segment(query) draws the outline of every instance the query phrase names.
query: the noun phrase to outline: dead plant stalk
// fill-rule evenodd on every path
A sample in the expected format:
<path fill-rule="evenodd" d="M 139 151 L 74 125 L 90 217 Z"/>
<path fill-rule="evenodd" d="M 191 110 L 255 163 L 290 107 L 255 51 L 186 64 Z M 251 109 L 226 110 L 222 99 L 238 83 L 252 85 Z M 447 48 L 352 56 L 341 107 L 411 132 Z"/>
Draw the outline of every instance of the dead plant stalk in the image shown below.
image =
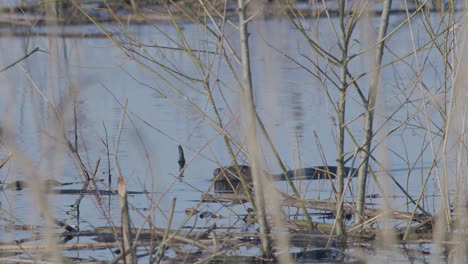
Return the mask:
<path fill-rule="evenodd" d="M 122 130 L 124 122 L 126 115 L 128 100 L 126 98 L 123 106 L 122 113 L 119 125 L 116 145 L 114 151 L 114 158 L 115 166 L 119 175 L 118 184 L 118 189 L 119 201 L 121 212 L 122 231 L 123 245 L 122 250 L 126 264 L 134 264 L 134 255 L 132 247 L 131 236 L 131 223 L 128 206 L 127 194 L 127 190 L 124 178 L 119 164 L 118 157 L 118 153 L 121 135 Z"/>
<path fill-rule="evenodd" d="M 249 149 L 248 156 L 251 165 L 253 169 L 253 175 L 252 175 L 255 194 L 255 199 L 257 219 L 259 224 L 260 230 L 261 247 L 263 254 L 269 255 L 272 249 L 269 237 L 270 232 L 266 215 L 266 207 L 263 187 L 264 187 L 265 176 L 260 172 L 258 155 L 259 151 L 257 141 L 258 136 L 256 129 L 255 106 L 251 74 L 249 49 L 248 34 L 247 26 L 249 21 L 246 17 L 246 13 L 248 5 L 244 0 L 238 0 L 239 33 L 240 37 L 241 62 L 243 94 L 244 96 L 240 99 L 247 102 L 247 109 L 245 114 L 247 119 L 247 123 L 246 132 Z"/>
<path fill-rule="evenodd" d="M 388 26 L 390 9 L 391 9 L 392 0 L 385 0 L 377 40 L 374 69 L 371 73 L 371 81 L 368 93 L 367 101 L 364 102 L 365 110 L 365 114 L 364 118 L 365 122 L 364 127 L 364 142 L 360 152 L 361 162 L 358 173 L 358 185 L 356 200 L 355 224 L 359 224 L 362 223 L 365 204 L 366 188 L 369 159 L 369 157 L 371 150 L 371 143 L 374 136 L 373 126 L 374 120 L 374 114 L 376 102 L 377 92 L 379 84 L 380 72 L 387 30 Z"/>

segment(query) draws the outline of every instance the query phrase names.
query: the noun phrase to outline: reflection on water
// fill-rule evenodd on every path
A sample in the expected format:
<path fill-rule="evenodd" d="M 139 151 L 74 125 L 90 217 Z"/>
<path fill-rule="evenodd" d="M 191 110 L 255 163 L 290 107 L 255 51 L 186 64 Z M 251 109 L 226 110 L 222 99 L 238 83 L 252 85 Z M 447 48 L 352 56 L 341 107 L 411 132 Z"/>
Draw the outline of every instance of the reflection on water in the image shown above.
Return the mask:
<path fill-rule="evenodd" d="M 294 127 L 294 135 L 300 140 L 302 140 L 304 135 L 303 136 L 304 125 L 302 119 L 304 111 L 302 97 L 302 93 L 298 92 L 291 92 L 291 102 L 288 104 L 292 107 L 291 113 L 292 119 L 297 123 Z"/>
<path fill-rule="evenodd" d="M 194 218 L 185 223 L 184 209 L 193 207 L 210 184 L 213 168 L 232 163 L 219 132 L 206 121 L 214 117 L 206 92 L 196 81 L 199 73 L 190 58 L 179 50 L 126 45 L 130 50 L 119 50 L 107 39 L 50 39 L 34 36 L 29 39 L 18 37 L 5 37 L 0 39 L 0 45 L 9 51 L 2 54 L 1 62 L 4 66 L 24 55 L 25 51 L 37 47 L 50 53 L 39 52 L 0 76 L 6 94 L 0 100 L 2 115 L 1 125 L 8 128 L 14 136 L 11 142 L 1 142 L 1 156 L 10 151 L 21 152 L 0 173 L 3 183 L 18 180 L 32 181 L 35 177 L 54 178 L 64 182 L 76 182 L 74 188 L 82 188 L 80 170 L 62 139 L 61 126 L 73 145 L 76 137 L 79 152 L 86 167 L 92 172 L 99 156 L 101 163 L 96 177 L 106 182 L 110 173 L 115 178 L 114 149 L 117 143 L 123 100 L 128 99 L 127 116 L 121 132 L 118 160 L 130 190 L 151 192 L 146 195 L 132 195 L 133 224 L 137 227 L 148 227 L 148 213 L 158 226 L 165 226 L 172 198 L 177 197 L 176 214 L 172 226 L 186 225 L 209 226 L 211 220 Z M 284 18 L 257 20 L 251 26 L 251 38 L 255 95 L 258 109 L 281 157 L 289 169 L 322 165 L 324 161 L 333 166 L 336 153 L 333 102 L 329 102 L 324 94 L 325 85 L 329 86 L 333 97 L 338 93 L 327 79 L 319 81 L 285 57 L 281 52 L 294 56 L 298 62 L 314 69 L 303 54 L 314 56 L 313 52 Z M 103 196 L 97 200 L 92 196 L 83 196 L 79 211 L 70 209 L 78 197 L 59 195 L 47 195 L 47 202 L 54 205 L 56 217 L 79 225 L 81 230 L 101 226 L 111 226 L 120 222 L 117 196 Z M 224 62 L 212 63 L 217 76 L 210 76 L 214 97 L 226 127 L 237 141 L 244 141 L 238 112 L 245 105 L 238 98 L 240 91 Z M 412 163 L 421 151 L 423 139 L 409 128 L 402 130 L 388 138 L 385 146 L 379 146 L 379 150 L 391 148 L 387 162 L 390 169 L 407 168 L 399 153 L 404 153 Z M 40 213 L 33 212 L 38 195 L 28 191 L 19 193 L 10 190 L 0 192 L 2 206 L 24 224 L 39 225 Z M 200 205 L 198 210 L 220 213 L 224 218 L 215 220 L 220 228 L 228 227 L 246 213 L 242 205 L 229 206 L 217 203 Z M 396 77 L 390 69 L 384 69 L 382 80 L 385 96 L 403 97 L 402 89 L 394 86 L 410 83 L 413 77 L 405 74 L 406 67 L 402 61 L 402 73 Z M 145 45 L 175 46 L 171 40 L 150 26 L 130 26 L 129 30 Z M 297 181 L 308 198 L 331 198 L 332 185 L 328 182 Z M 361 130 L 361 121 L 358 117 L 363 111 L 355 91 L 350 89 L 348 118 L 350 130 L 355 133 Z M 405 29 L 388 42 L 395 54 L 386 54 L 386 61 L 411 51 L 411 44 L 401 40 L 409 33 Z M 183 31 L 194 49 L 215 48 L 201 39 L 200 29 L 191 24 L 183 24 Z M 280 169 L 267 145 L 262 143 L 264 168 L 273 173 Z M 156 63 L 164 63 L 193 78 L 191 82 L 183 81 L 157 67 Z M 178 144 L 184 146 L 187 166 L 182 180 L 178 179 Z M 337 44 L 324 27 L 317 32 L 320 42 L 336 51 Z M 426 150 L 420 162 L 422 170 L 414 171 L 414 175 L 423 175 L 428 161 L 432 160 L 430 152 Z M 414 194 L 418 194 L 422 179 L 413 177 L 406 188 Z M 395 114 L 391 126 L 404 121 L 410 109 L 406 108 Z M 174 29 L 169 23 L 160 23 L 160 28 L 171 36 L 176 36 Z M 438 69 L 428 69 L 421 77 L 431 82 Z M 400 101 L 388 99 L 384 104 L 387 109 L 395 110 Z M 406 170 L 392 172 L 398 181 L 406 182 Z M 11 241 L 11 236 L 21 238 L 22 233 L 7 232 L 0 240 Z M 361 72 L 362 63 L 350 62 L 351 72 Z M 140 64 L 128 59 L 126 52 L 142 60 Z M 352 153 L 355 149 L 348 137 L 346 151 Z M 424 204 L 432 210 L 436 207 L 431 199 Z M 370 183 L 370 192 L 379 192 L 374 183 Z M 396 198 L 393 203 L 399 206 L 407 202 Z M 364 48 L 356 41 L 353 51 Z M 285 184 L 276 183 L 282 190 L 289 190 Z M 128 41 L 122 32 L 118 40 Z M 392 20 L 401 21 L 403 17 L 393 16 Z M 421 42 L 426 41 L 427 36 L 420 34 Z M 77 128 L 73 120 L 75 106 Z M 395 187 L 389 181 L 389 193 Z M 207 115 L 203 117 L 192 105 Z M 355 193 L 352 185 L 348 197 Z M 357 133 L 356 139 L 359 143 L 362 139 Z M 87 25 L 78 29 L 90 30 Z M 117 30 L 115 26 L 107 25 L 112 30 Z M 377 206 L 381 206 L 381 201 L 376 199 Z M 434 121 L 441 120 L 434 114 Z M 116 188 L 114 179 L 111 187 Z M 442 62 L 434 58 L 434 63 Z M 176 89 L 185 96 L 178 95 Z M 107 188 L 103 183 L 99 188 Z M 304 22 L 312 23 L 313 19 Z"/>

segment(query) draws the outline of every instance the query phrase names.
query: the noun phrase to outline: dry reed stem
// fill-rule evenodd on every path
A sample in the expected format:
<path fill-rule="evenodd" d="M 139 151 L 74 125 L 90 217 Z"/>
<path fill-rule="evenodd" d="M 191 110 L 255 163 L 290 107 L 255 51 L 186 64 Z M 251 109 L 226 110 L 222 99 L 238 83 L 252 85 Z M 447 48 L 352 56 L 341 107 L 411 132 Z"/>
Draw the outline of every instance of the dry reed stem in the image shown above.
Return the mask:
<path fill-rule="evenodd" d="M 468 106 L 466 102 L 468 88 L 467 87 L 467 79 L 465 72 L 468 56 L 467 42 L 468 30 L 468 26 L 465 19 L 461 25 L 461 43 L 455 47 L 449 46 L 452 50 L 452 55 L 460 57 L 458 61 L 454 59 L 452 63 L 456 65 L 451 75 L 453 84 L 449 100 L 445 128 L 445 136 L 443 140 L 443 149 L 442 156 L 444 172 L 441 194 L 441 199 L 447 199 L 441 203 L 440 212 L 450 209 L 445 214 L 451 214 L 444 217 L 439 213 L 435 228 L 436 248 L 432 257 L 437 261 L 440 257 L 440 251 L 443 245 L 440 243 L 448 238 L 453 242 L 461 244 L 458 246 L 446 247 L 447 262 L 451 263 L 462 262 L 468 260 L 468 240 L 466 239 L 468 230 L 468 214 L 467 197 L 468 181 L 466 177 L 466 170 L 468 166 L 467 159 L 467 143 L 466 136 L 467 126 Z M 455 178 L 451 184 L 455 184 L 455 191 L 452 195 L 452 200 L 449 194 L 449 178 L 453 179 L 452 172 L 448 169 L 453 166 L 455 167 Z M 454 23 L 449 33 L 452 37 L 453 45 L 456 45 L 458 37 L 458 31 Z M 456 160 L 456 165 L 450 165 L 451 160 Z M 450 207 L 446 209 L 447 203 Z"/>
<path fill-rule="evenodd" d="M 271 242 L 268 236 L 270 232 L 269 224 L 267 219 L 266 210 L 266 203 L 264 194 L 265 190 L 265 184 L 267 180 L 265 174 L 260 171 L 259 156 L 260 152 L 258 143 L 257 122 L 253 88 L 252 81 L 251 71 L 250 52 L 247 26 L 250 20 L 246 17 L 246 13 L 249 3 L 243 0 L 238 0 L 237 4 L 238 8 L 240 46 L 241 60 L 242 84 L 242 96 L 239 100 L 247 102 L 246 109 L 243 114 L 247 125 L 244 129 L 244 133 L 247 139 L 247 144 L 249 148 L 248 159 L 252 167 L 252 176 L 255 195 L 255 204 L 253 204 L 260 230 L 261 248 L 262 254 L 269 257 L 272 249 Z M 248 190 L 247 185 L 241 176 L 242 184 L 245 190 Z"/>
<path fill-rule="evenodd" d="M 122 236 L 123 242 L 122 251 L 126 264 L 133 264 L 136 259 L 134 258 L 134 254 L 132 246 L 131 235 L 131 222 L 129 212 L 127 196 L 127 191 L 126 186 L 121 169 L 119 163 L 118 157 L 121 134 L 124 122 L 126 116 L 127 106 L 128 101 L 126 98 L 123 107 L 120 121 L 118 129 L 118 133 L 117 140 L 114 151 L 114 163 L 116 168 L 119 175 L 118 182 L 118 191 L 120 208 L 122 227 Z"/>
<path fill-rule="evenodd" d="M 167 248 L 168 243 L 170 242 L 168 239 L 169 234 L 171 230 L 170 228 L 171 226 L 174 214 L 176 202 L 176 198 L 173 198 L 171 205 L 171 208 L 169 217 L 166 229 L 163 236 L 162 240 L 156 253 L 156 263 L 160 263 L 162 260 L 164 256 L 164 254 Z"/>
<path fill-rule="evenodd" d="M 4 167 L 11 158 L 13 155 L 14 154 L 10 152 L 7 156 L 0 161 L 0 169 Z"/>
<path fill-rule="evenodd" d="M 135 259 L 134 260 L 134 255 L 131 237 L 131 222 L 130 218 L 128 205 L 126 185 L 122 176 L 119 176 L 118 182 L 118 186 L 119 202 L 121 211 L 122 231 L 122 235 L 123 243 L 122 252 L 125 256 L 125 264 L 133 264 Z"/>
<path fill-rule="evenodd" d="M 389 20 L 389 15 L 392 3 L 392 0 L 385 0 L 383 11 L 381 17 L 377 39 L 377 43 L 374 60 L 372 67 L 370 84 L 367 97 L 364 102 L 365 112 L 364 118 L 365 122 L 364 127 L 364 140 L 360 154 L 362 163 L 359 167 L 358 176 L 358 185 L 356 201 L 357 206 L 354 220 L 356 225 L 362 222 L 362 215 L 365 206 L 365 202 L 367 179 L 369 163 L 369 158 L 371 151 L 371 145 L 374 138 L 374 114 L 379 87 L 380 75 L 380 68 L 382 61 Z"/>

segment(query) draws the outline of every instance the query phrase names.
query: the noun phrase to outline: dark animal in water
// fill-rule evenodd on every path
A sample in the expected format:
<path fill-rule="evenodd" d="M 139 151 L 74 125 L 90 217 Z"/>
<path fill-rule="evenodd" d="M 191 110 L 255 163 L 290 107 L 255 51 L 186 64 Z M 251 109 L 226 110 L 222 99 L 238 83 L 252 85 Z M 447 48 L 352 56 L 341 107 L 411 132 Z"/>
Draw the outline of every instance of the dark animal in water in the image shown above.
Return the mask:
<path fill-rule="evenodd" d="M 184 154 L 183 147 L 180 145 L 178 145 L 179 157 L 178 161 L 179 167 L 179 172 L 181 175 L 182 177 L 183 173 L 183 170 L 185 166 L 186 162 Z"/>
<path fill-rule="evenodd" d="M 214 180 L 215 192 L 225 193 L 226 192 L 232 193 L 234 190 L 239 191 L 243 191 L 242 185 L 237 169 L 238 168 L 241 175 L 245 182 L 250 185 L 252 182 L 252 172 L 250 166 L 244 165 L 240 165 L 236 166 L 232 165 L 215 169 L 213 173 Z M 287 171 L 287 174 L 282 173 L 278 174 L 269 174 L 274 181 L 279 181 L 286 180 L 286 175 L 287 175 L 291 179 L 318 180 L 319 179 L 336 179 L 337 167 L 335 166 L 316 166 L 314 167 L 307 167 L 299 169 Z M 357 176 L 357 169 L 346 167 L 344 169 L 346 177 L 350 176 L 352 177 Z"/>

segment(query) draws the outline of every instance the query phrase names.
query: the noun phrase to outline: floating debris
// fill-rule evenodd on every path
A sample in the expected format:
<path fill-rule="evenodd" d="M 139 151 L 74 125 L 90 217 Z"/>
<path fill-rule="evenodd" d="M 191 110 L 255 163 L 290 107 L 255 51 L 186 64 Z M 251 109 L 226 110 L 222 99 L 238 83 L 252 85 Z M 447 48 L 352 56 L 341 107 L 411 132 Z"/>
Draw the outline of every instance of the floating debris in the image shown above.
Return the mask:
<path fill-rule="evenodd" d="M 200 218 L 206 218 L 219 219 L 224 218 L 220 214 L 207 211 L 203 211 L 205 212 L 200 213 Z"/>
<path fill-rule="evenodd" d="M 193 208 L 189 208 L 185 209 L 185 214 L 188 215 L 195 215 L 199 213 L 199 211 Z"/>

